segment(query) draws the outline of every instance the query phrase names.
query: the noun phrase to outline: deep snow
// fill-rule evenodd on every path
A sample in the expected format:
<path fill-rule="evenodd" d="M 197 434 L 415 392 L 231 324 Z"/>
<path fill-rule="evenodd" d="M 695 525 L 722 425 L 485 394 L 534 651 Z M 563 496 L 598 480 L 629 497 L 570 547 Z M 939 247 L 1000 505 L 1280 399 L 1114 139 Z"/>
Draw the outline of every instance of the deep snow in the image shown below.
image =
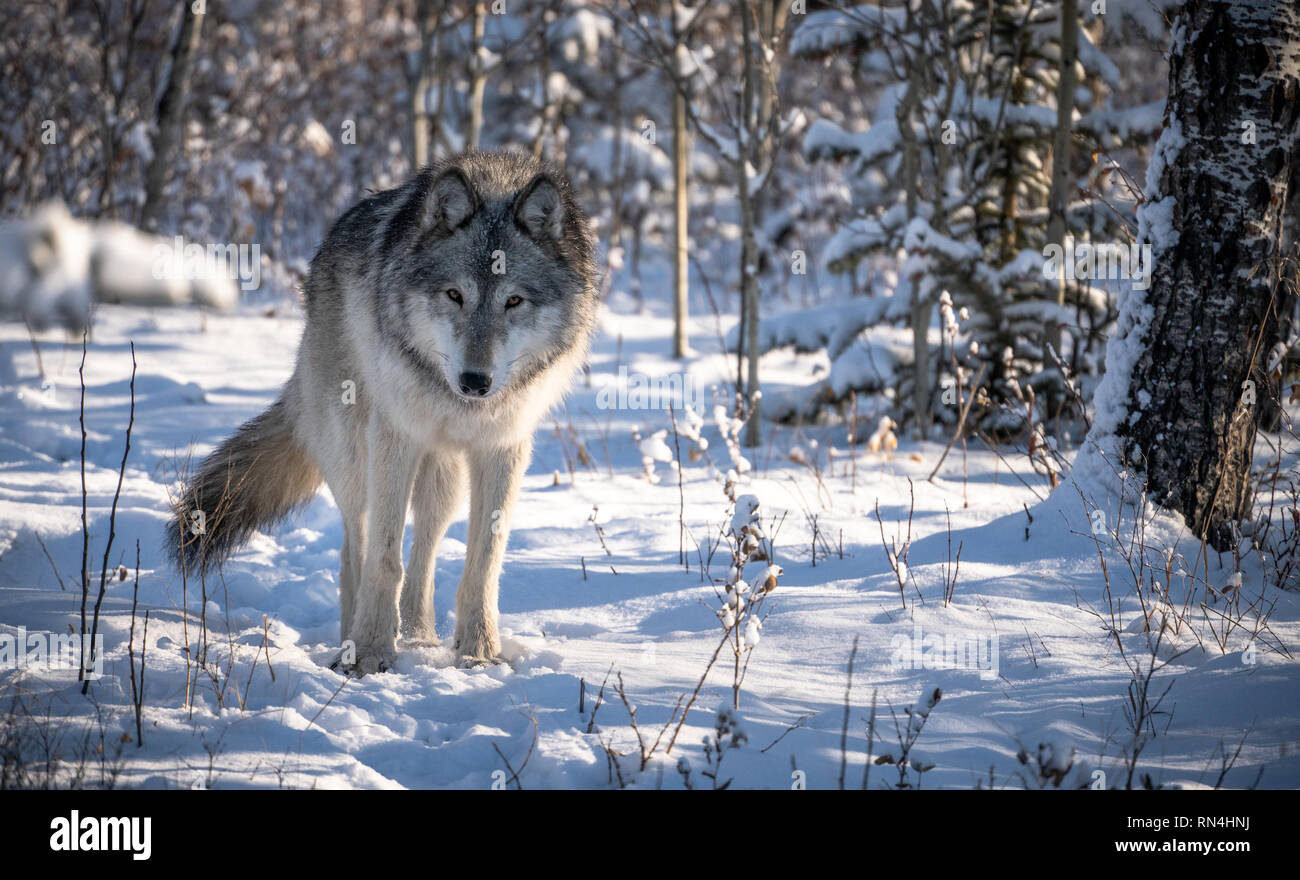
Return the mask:
<path fill-rule="evenodd" d="M 654 462 L 658 483 L 646 480 L 641 441 L 672 426 L 666 410 L 598 409 L 599 392 L 620 375 L 667 376 L 681 367 L 666 356 L 669 322 L 616 298 L 604 320 L 587 379 L 542 427 L 514 524 L 501 590 L 503 636 L 512 664 L 476 670 L 457 669 L 451 648 L 403 649 L 396 671 L 353 680 L 326 667 L 338 650 L 337 569 L 342 526 L 325 489 L 307 511 L 259 536 L 206 585 L 209 675 L 199 672 L 187 710 L 181 582 L 162 565 L 161 536 L 176 455 L 200 455 L 271 401 L 292 367 L 302 316 L 290 306 L 213 315 L 106 305 L 98 312 L 86 367 L 87 479 L 93 584 L 97 584 L 129 405 L 130 341 L 138 359 L 135 423 L 111 561 L 134 569 L 135 541 L 141 542 L 140 617 L 149 609 L 143 749 L 120 738 L 134 731 L 126 656 L 133 577 L 111 583 L 102 611 L 107 673 L 82 698 L 74 670 L 4 669 L 1 715 L 20 705 L 49 730 L 63 731 L 63 757 L 72 760 L 100 705 L 111 756 L 122 747 L 121 785 L 241 787 L 486 787 L 503 784 L 507 759 L 525 788 L 618 786 L 682 787 L 678 758 L 689 761 L 695 786 L 710 786 L 702 741 L 731 697 L 731 662 L 724 652 L 675 747 L 639 773 L 636 740 L 610 677 L 591 733 L 591 713 L 609 669 L 621 672 L 643 733 L 652 741 L 680 695 L 691 692 L 719 640 L 717 587 L 702 580 L 695 542 L 708 549 L 730 518 L 719 477 L 730 465 L 712 418 L 711 393 L 735 360 L 707 355 L 690 362 L 691 387 L 706 397 L 708 457 L 684 465 L 682 488 L 688 566 L 679 565 L 679 485 L 670 464 Z M 926 765 L 922 787 L 1023 786 L 1027 771 L 1015 755 L 1047 743 L 1070 782 L 1125 784 L 1127 665 L 1100 621 L 1108 615 L 1088 509 L 1069 479 L 1052 497 L 1021 451 L 969 445 L 967 507 L 963 507 L 961 447 L 953 449 L 934 483 L 925 481 L 944 444 L 907 442 L 888 456 L 859 449 L 852 467 L 844 426 L 768 427 L 737 490 L 757 496 L 784 575 L 772 596 L 739 703 L 744 744 L 727 752 L 720 777 L 736 787 L 835 787 L 845 760 L 847 786 L 862 785 L 867 717 L 875 693 L 879 739 L 872 753 L 898 752 L 892 714 L 942 688 L 911 756 Z M 7 322 L 0 329 L 0 634 L 65 632 L 77 622 L 76 570 L 81 556 L 77 341 L 52 331 L 41 335 L 45 388 L 24 327 Z M 1226 786 L 1300 786 L 1300 694 L 1293 656 L 1300 642 L 1297 595 L 1262 588 L 1259 566 L 1243 563 L 1243 593 L 1277 600 L 1268 637 L 1249 651 L 1239 632 L 1222 652 L 1202 631 L 1203 649 L 1185 632 L 1162 645 L 1161 657 L 1190 648 L 1155 676 L 1155 691 L 1173 685 L 1137 768 L 1161 785 L 1213 786 L 1221 754 L 1246 739 Z M 918 636 L 969 637 L 977 648 L 995 642 L 993 670 L 907 668 Z M 438 632 L 453 632 L 452 597 L 464 558 L 464 519 L 452 526 L 437 565 Z M 1112 553 L 1110 571 L 1128 658 L 1146 656 L 1137 605 Z M 881 542 L 877 501 L 888 537 L 906 532 L 910 477 L 916 498 L 904 604 Z M 763 362 L 772 397 L 803 383 L 800 363 L 777 351 Z M 952 552 L 962 548 L 954 601 L 942 605 L 949 514 Z M 695 351 L 717 351 L 718 327 L 707 317 L 692 327 Z M 841 752 L 847 661 L 857 637 L 846 752 Z M 187 585 L 189 640 L 200 640 L 200 586 Z M 1172 544 L 1178 523 L 1160 516 L 1147 529 L 1149 542 Z M 1210 554 L 1209 582 L 1216 589 L 1229 581 L 1233 561 Z M 872 766 L 871 788 L 898 781 L 895 767 Z M 722 547 L 708 574 L 722 580 L 730 558 Z M 812 515 L 825 546 L 812 553 Z M 752 584 L 768 565 L 763 561 L 745 572 Z M 623 754 L 614 772 L 605 745 Z"/>

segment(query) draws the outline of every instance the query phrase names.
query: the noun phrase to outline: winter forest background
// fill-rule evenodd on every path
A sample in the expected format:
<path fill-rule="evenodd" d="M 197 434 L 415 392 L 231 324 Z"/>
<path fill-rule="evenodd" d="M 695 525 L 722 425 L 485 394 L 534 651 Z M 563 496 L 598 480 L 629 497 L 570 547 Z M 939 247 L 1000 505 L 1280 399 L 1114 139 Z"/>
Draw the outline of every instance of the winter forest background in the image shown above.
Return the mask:
<path fill-rule="evenodd" d="M 968 0 L 607 2 L 18 0 L 0 23 L 0 609 L 0 787 L 1294 787 L 1300 784 L 1297 571 L 1300 530 L 1294 375 L 1300 12 L 1268 0 Z M 329 493 L 236 556 L 215 579 L 188 583 L 166 566 L 161 534 L 180 472 L 273 398 L 293 365 L 307 265 L 332 222 L 352 204 L 446 153 L 512 146 L 564 165 L 595 228 L 604 303 L 599 338 L 574 394 L 541 426 L 501 585 L 509 667 L 460 671 L 449 649 L 407 650 L 396 672 L 354 680 L 336 671 L 339 520 Z M 63 631 L 103 634 L 95 675 L 14 648 Z M 179 239 L 219 256 L 203 270 L 159 278 L 156 248 Z M 464 555 L 462 518 L 438 559 L 440 633 Z"/>

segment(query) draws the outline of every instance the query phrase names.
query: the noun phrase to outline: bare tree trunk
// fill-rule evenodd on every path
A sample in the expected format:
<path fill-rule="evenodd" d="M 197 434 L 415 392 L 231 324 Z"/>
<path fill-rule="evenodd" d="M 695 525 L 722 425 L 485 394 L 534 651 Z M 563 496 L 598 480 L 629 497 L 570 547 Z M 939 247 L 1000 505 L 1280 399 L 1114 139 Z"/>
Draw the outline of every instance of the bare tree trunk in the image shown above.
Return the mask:
<path fill-rule="evenodd" d="M 623 159 L 625 121 L 623 80 L 620 75 L 621 67 L 621 20 L 615 16 L 612 20 L 613 38 L 610 42 L 609 81 L 614 87 L 610 90 L 613 138 L 609 175 L 613 190 L 611 202 L 605 265 L 600 287 L 600 299 L 605 301 L 612 286 L 615 267 L 623 265 L 623 226 L 628 175 L 627 164 Z"/>
<path fill-rule="evenodd" d="M 1061 25 L 1060 58 L 1057 91 L 1057 123 L 1054 135 L 1047 242 L 1062 245 L 1068 230 L 1067 216 L 1070 194 L 1071 135 L 1073 122 L 1074 94 L 1076 86 L 1075 66 L 1078 52 L 1078 20 L 1076 0 L 1060 0 Z M 1064 359 L 1061 347 L 1062 334 L 1060 322 L 1053 318 L 1045 329 L 1045 340 Z M 1064 378 L 1058 383 L 1054 383 L 1048 399 L 1048 413 L 1053 414 L 1059 409 L 1064 393 Z M 1065 304 L 1065 273 L 1058 278 L 1057 302 L 1062 308 Z"/>
<path fill-rule="evenodd" d="M 435 80 L 432 75 L 433 57 L 433 44 L 440 27 L 434 24 L 440 17 L 435 13 L 433 0 L 419 0 L 417 7 L 417 24 L 420 37 L 420 45 L 414 75 L 411 79 L 410 92 L 411 113 L 412 167 L 417 170 L 429 163 L 431 138 L 430 123 L 431 119 L 428 109 L 428 94 Z"/>
<path fill-rule="evenodd" d="M 703 124 L 687 99 L 678 104 L 697 133 L 727 158 L 736 182 L 741 225 L 742 244 L 739 264 L 740 321 L 737 337 L 737 391 L 744 397 L 747 420 L 743 444 L 752 447 L 761 443 L 759 364 L 760 355 L 759 334 L 758 233 L 760 227 L 763 194 L 771 179 L 779 146 L 780 124 L 777 89 L 778 43 L 789 9 L 781 0 L 741 0 L 739 4 L 741 48 L 740 105 L 735 113 L 735 136 L 727 146 L 713 131 L 712 127 Z M 677 40 L 660 53 L 660 63 L 679 93 L 686 88 L 678 63 Z M 642 33 L 657 44 L 658 39 L 643 28 Z M 675 129 L 685 129 L 680 119 L 674 119 Z M 686 166 L 684 157 L 678 167 Z"/>
<path fill-rule="evenodd" d="M 124 103 L 136 52 L 139 47 L 137 38 L 148 7 L 147 0 L 131 0 L 125 10 L 128 21 L 126 34 L 116 38 L 112 33 L 115 12 L 106 0 L 91 0 L 98 28 L 100 69 L 102 93 L 99 98 L 100 137 L 103 154 L 103 169 L 98 204 L 98 217 L 114 218 L 118 215 L 115 197 L 116 170 L 124 113 Z M 120 47 L 121 60 L 118 76 L 114 76 L 112 60 L 115 47 Z"/>
<path fill-rule="evenodd" d="M 688 188 L 689 138 L 687 128 L 686 97 L 678 90 L 674 90 L 673 111 L 674 214 L 675 218 L 674 239 L 674 281 L 673 286 L 674 320 L 673 357 L 682 358 L 689 354 L 689 341 L 686 327 L 688 316 L 689 257 L 688 252 L 689 193 Z M 679 3 L 674 1 L 673 58 L 679 78 L 685 71 L 685 48 L 676 22 Z"/>
<path fill-rule="evenodd" d="M 930 422 L 930 394 L 931 386 L 929 332 L 932 303 L 922 295 L 921 278 L 914 276 L 909 279 L 912 297 L 910 319 L 913 335 L 914 380 L 913 403 L 919 436 L 923 439 L 927 436 Z M 919 164 L 919 150 L 912 121 L 912 114 L 919 90 L 919 73 L 914 69 L 910 74 L 907 89 L 896 110 L 896 119 L 903 144 L 903 171 L 906 212 L 909 222 L 918 214 Z"/>
<path fill-rule="evenodd" d="M 1128 379 L 1129 417 L 1118 424 L 1116 434 L 1127 441 L 1127 456 L 1145 470 L 1148 492 L 1158 502 L 1182 513 L 1195 533 L 1222 550 L 1232 543 L 1231 524 L 1249 515 L 1252 496 L 1249 467 L 1261 410 L 1258 401 L 1266 386 L 1266 354 L 1277 327 L 1277 289 L 1281 268 L 1282 213 L 1294 167 L 1300 123 L 1300 12 L 1292 0 L 1191 0 L 1182 9 L 1174 31 L 1182 35 L 1171 54 L 1166 133 L 1155 151 L 1164 162 L 1158 190 L 1143 207 L 1142 226 L 1154 256 L 1151 290 L 1125 311 L 1138 316 L 1130 335 L 1140 332 L 1142 347 Z M 1111 341 L 1112 352 L 1135 340 L 1120 338 Z"/>
<path fill-rule="evenodd" d="M 486 5 L 479 0 L 473 4 L 471 32 L 469 121 L 465 145 L 466 151 L 478 150 L 482 126 L 484 95 L 487 76 L 487 69 L 481 55 L 484 40 L 486 13 Z"/>
<path fill-rule="evenodd" d="M 779 44 L 790 5 L 780 0 L 757 0 L 757 23 L 751 0 L 741 0 L 744 62 L 743 67 L 742 124 L 749 150 L 741 159 L 759 171 L 759 186 L 753 189 L 746 167 L 740 167 L 742 226 L 742 291 L 747 303 L 748 363 L 747 392 L 751 411 L 746 425 L 745 444 L 753 448 L 761 443 L 759 362 L 761 357 L 757 234 L 762 222 L 763 196 L 772 179 L 778 150 L 780 122 L 777 87 L 779 76 Z M 759 42 L 754 46 L 755 34 Z"/>
<path fill-rule="evenodd" d="M 549 84 L 551 68 L 547 33 L 549 22 L 550 0 L 538 11 L 537 28 L 537 47 L 536 52 L 538 71 L 538 93 L 540 98 L 538 108 L 538 125 L 531 151 L 536 159 L 541 159 L 545 145 L 545 139 L 552 112 L 549 90 Z"/>
<path fill-rule="evenodd" d="M 1286 353 L 1276 372 L 1269 376 L 1270 384 L 1268 393 L 1260 398 L 1261 409 L 1260 428 L 1267 431 L 1280 430 L 1284 413 L 1283 388 L 1286 384 L 1286 378 L 1295 364 L 1293 347 L 1300 336 L 1300 316 L 1296 313 L 1300 304 L 1300 156 L 1292 165 L 1291 179 L 1287 194 L 1287 203 L 1283 213 L 1281 278 L 1277 294 L 1278 328 L 1272 344 L 1281 346 Z"/>
<path fill-rule="evenodd" d="M 193 61 L 198 49 L 205 12 L 201 6 L 196 12 L 195 3 L 183 3 L 180 30 L 171 51 L 171 67 L 167 82 L 158 105 L 157 118 L 158 133 L 153 148 L 153 155 L 146 172 L 145 197 L 140 224 L 148 229 L 155 229 L 169 170 L 178 167 L 184 136 L 184 113 Z"/>
<path fill-rule="evenodd" d="M 756 229 L 757 220 L 753 195 L 750 190 L 749 169 L 750 157 L 741 149 L 736 169 L 742 226 L 741 277 L 741 292 L 744 322 L 741 329 L 746 339 L 747 361 L 746 396 L 749 412 L 745 434 L 745 446 L 755 447 L 761 443 L 759 367 L 760 354 L 759 335 Z M 746 146 L 752 146 L 756 127 L 754 120 L 754 85 L 757 73 L 753 56 L 754 23 L 750 0 L 740 0 L 743 56 L 742 128 L 747 129 Z"/>

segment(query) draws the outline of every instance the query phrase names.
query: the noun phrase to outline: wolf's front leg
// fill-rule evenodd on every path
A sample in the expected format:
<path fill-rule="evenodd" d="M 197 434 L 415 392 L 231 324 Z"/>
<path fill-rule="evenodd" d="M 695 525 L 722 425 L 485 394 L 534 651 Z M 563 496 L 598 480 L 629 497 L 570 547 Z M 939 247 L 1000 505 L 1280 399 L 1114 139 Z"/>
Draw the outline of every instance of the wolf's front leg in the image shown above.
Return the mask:
<path fill-rule="evenodd" d="M 412 492 L 413 538 L 411 557 L 402 589 L 400 605 L 402 637 L 413 643 L 436 644 L 434 601 L 434 573 L 438 546 L 463 497 L 464 489 L 464 469 L 460 454 L 449 449 L 424 454 L 416 475 Z"/>
<path fill-rule="evenodd" d="M 380 413 L 372 411 L 367 431 L 367 527 L 362 573 L 356 597 L 356 611 L 350 635 L 356 645 L 357 669 L 364 674 L 392 667 L 395 660 L 398 625 L 398 597 L 403 575 L 402 542 L 413 477 L 420 450 L 385 423 Z"/>
<path fill-rule="evenodd" d="M 516 446 L 492 449 L 475 449 L 470 451 L 471 502 L 465 566 L 457 595 L 456 643 L 463 662 L 470 664 L 499 660 L 501 652 L 498 624 L 498 581 L 509 532 L 509 522 L 517 497 L 519 485 L 531 453 L 531 439 Z"/>

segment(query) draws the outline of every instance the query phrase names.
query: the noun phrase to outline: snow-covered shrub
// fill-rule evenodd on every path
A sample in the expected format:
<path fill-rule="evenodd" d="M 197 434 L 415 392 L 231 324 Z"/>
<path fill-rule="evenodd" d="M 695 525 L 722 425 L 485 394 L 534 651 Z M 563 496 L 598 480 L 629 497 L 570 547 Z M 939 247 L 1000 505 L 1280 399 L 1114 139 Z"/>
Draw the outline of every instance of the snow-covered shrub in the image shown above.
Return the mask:
<path fill-rule="evenodd" d="M 1092 772 L 1087 762 L 1078 758 L 1074 748 L 1064 743 L 1051 740 L 1039 743 L 1033 751 L 1022 747 L 1015 756 L 1022 767 L 1018 774 L 1023 786 L 1029 790 L 1063 790 L 1089 788 L 1092 783 Z"/>
<path fill-rule="evenodd" d="M 668 429 L 661 429 L 645 437 L 640 436 L 639 432 L 634 434 L 633 438 L 637 445 L 642 462 L 644 475 L 647 481 L 653 484 L 660 482 L 660 477 L 656 471 L 656 463 L 666 463 L 671 471 L 675 470 L 679 465 L 672 450 L 667 443 Z"/>
<path fill-rule="evenodd" d="M 666 464 L 671 472 L 676 471 L 684 464 L 677 459 L 681 453 L 689 463 L 697 463 L 707 457 L 709 445 L 707 438 L 703 436 L 705 421 L 690 405 L 684 407 L 680 415 L 670 411 L 673 435 L 670 439 L 670 429 L 664 428 L 643 437 L 639 430 L 633 430 L 633 440 L 636 444 L 641 457 L 644 475 L 649 483 L 656 484 L 662 479 L 655 468 L 658 463 Z M 724 409 L 717 423 L 730 452 L 734 444 L 733 460 L 739 455 L 737 435 L 744 422 L 733 424 L 734 420 L 727 418 Z M 740 455 L 744 468 L 748 469 L 748 462 Z"/>
<path fill-rule="evenodd" d="M 736 709 L 724 706 L 718 710 L 712 739 L 705 737 L 703 743 L 708 769 L 701 771 L 701 775 L 711 779 L 713 790 L 725 790 L 733 780 L 729 778 L 723 782 L 720 778 L 723 760 L 729 751 L 742 747 L 748 742 L 748 736 L 743 727 L 743 720 Z"/>
<path fill-rule="evenodd" d="M 934 308 L 944 295 L 968 314 L 958 343 L 986 367 L 981 382 L 995 403 L 1014 398 L 1009 382 L 1032 387 L 1053 413 L 1072 402 L 1045 347 L 1054 337 L 1075 376 L 1100 373 L 1102 339 L 1114 316 L 1114 291 L 1082 281 L 1062 283 L 1045 272 L 1053 136 L 1057 127 L 1056 95 L 1060 53 L 1060 6 L 1001 3 L 988 6 L 908 0 L 896 5 L 859 4 L 809 14 L 792 37 L 791 53 L 809 59 L 853 58 L 859 78 L 879 99 L 869 119 L 846 125 L 823 117 L 809 127 L 802 143 L 807 160 L 844 166 L 854 205 L 820 255 L 831 272 L 873 275 L 873 285 L 846 303 L 767 319 L 777 330 L 763 333 L 764 351 L 792 344 L 799 350 L 825 349 L 840 382 L 828 382 L 816 395 L 823 402 L 842 402 L 850 391 L 876 393 L 875 373 L 840 367 L 840 359 L 853 358 L 854 341 L 869 347 L 871 327 L 910 324 L 911 356 L 893 365 L 895 415 L 952 420 L 936 399 L 945 384 L 955 384 L 950 359 L 932 348 Z M 1121 214 L 1140 197 L 1105 150 L 1129 146 L 1153 135 L 1151 104 L 1125 111 L 1109 104 L 1122 85 L 1117 68 L 1100 45 L 1104 30 L 1085 21 L 1078 34 L 1075 141 L 1085 145 L 1070 166 L 1071 194 L 1064 213 L 1065 237 L 1069 243 L 1127 243 L 1130 231 Z M 1035 423 L 1016 408 L 979 413 L 985 430 L 1016 433 Z M 892 283 L 879 284 L 881 265 L 893 269 Z"/>
<path fill-rule="evenodd" d="M 58 324 L 76 331 L 87 325 L 95 302 L 119 302 L 148 305 L 178 305 L 193 303 L 220 309 L 234 306 L 239 292 L 234 276 L 239 269 L 219 259 L 209 260 L 201 247 L 197 256 L 185 244 L 144 233 L 126 224 L 112 221 L 86 221 L 72 217 L 62 202 L 51 202 L 34 211 L 29 217 L 0 224 L 0 316 L 24 318 L 36 329 Z"/>
<path fill-rule="evenodd" d="M 733 655 L 733 705 L 738 706 L 750 654 L 760 641 L 765 613 L 762 606 L 768 596 L 776 587 L 784 569 L 772 562 L 770 542 L 762 528 L 759 499 L 753 494 L 734 495 L 734 480 L 730 475 L 724 486 L 732 500 L 730 523 L 723 534 L 730 547 L 731 561 L 723 581 L 724 591 L 721 597 L 721 606 L 716 612 L 723 631 L 723 639 Z M 752 585 L 747 579 L 747 565 L 763 562 L 769 563 Z"/>
<path fill-rule="evenodd" d="M 902 722 L 891 707 L 895 731 L 895 745 L 875 754 L 874 765 L 891 765 L 897 770 L 898 778 L 892 787 L 898 789 L 920 789 L 923 774 L 934 768 L 934 764 L 925 762 L 914 756 L 914 748 L 931 713 L 942 697 L 942 690 L 937 687 L 923 694 L 917 703 L 904 707 L 903 714 L 906 720 Z"/>
<path fill-rule="evenodd" d="M 746 423 L 746 416 L 729 414 L 724 406 L 717 404 L 714 408 L 713 413 L 715 423 L 721 435 L 729 455 L 734 473 L 742 476 L 751 470 L 751 464 L 741 451 L 741 443 L 740 434 Z"/>

